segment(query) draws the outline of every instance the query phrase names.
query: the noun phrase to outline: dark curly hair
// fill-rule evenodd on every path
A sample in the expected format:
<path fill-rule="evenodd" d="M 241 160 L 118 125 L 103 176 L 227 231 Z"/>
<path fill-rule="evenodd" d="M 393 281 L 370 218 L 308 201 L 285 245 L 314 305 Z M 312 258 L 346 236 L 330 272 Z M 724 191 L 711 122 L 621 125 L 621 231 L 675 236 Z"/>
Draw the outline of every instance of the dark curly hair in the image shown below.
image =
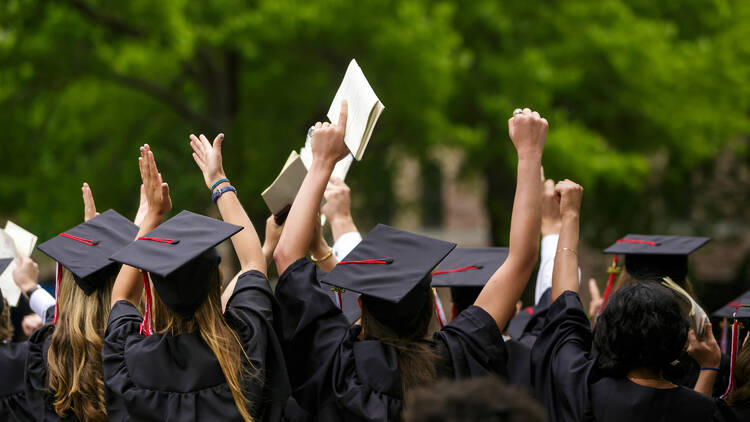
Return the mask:
<path fill-rule="evenodd" d="M 612 296 L 605 309 L 597 320 L 594 332 L 594 352 L 597 358 L 597 367 L 603 375 L 617 377 L 624 376 L 632 369 L 644 367 L 659 373 L 672 362 L 679 358 L 685 347 L 689 328 L 687 317 L 688 303 L 672 291 L 655 280 L 638 280 L 642 282 L 627 285 Z"/>
<path fill-rule="evenodd" d="M 522 390 L 508 385 L 496 377 L 482 377 L 456 381 L 442 381 L 430 387 L 423 387 L 407 393 L 403 416 L 405 422 L 472 422 L 476 421 L 497 422 L 545 422 L 546 416 L 541 406 Z"/>

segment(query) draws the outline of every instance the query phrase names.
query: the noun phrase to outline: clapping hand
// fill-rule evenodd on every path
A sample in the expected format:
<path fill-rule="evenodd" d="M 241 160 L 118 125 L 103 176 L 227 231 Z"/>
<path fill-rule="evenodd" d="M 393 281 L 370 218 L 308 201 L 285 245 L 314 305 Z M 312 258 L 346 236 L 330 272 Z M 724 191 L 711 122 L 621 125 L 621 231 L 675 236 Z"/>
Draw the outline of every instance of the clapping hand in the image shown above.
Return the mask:
<path fill-rule="evenodd" d="M 190 136 L 190 144 L 193 150 L 192 156 L 203 174 L 205 185 L 210 189 L 214 183 L 221 179 L 225 178 L 225 174 L 222 161 L 222 146 L 224 135 L 219 133 L 215 138 L 212 145 L 202 133 L 198 138 L 192 134 Z"/>
<path fill-rule="evenodd" d="M 163 182 L 162 176 L 159 172 L 155 162 L 154 155 L 147 143 L 140 148 L 139 167 L 146 199 L 148 203 L 148 209 L 144 221 L 151 218 L 150 222 L 156 225 L 160 224 L 166 214 L 171 210 L 172 206 L 171 199 L 169 193 L 169 187 L 167 183 Z"/>
<path fill-rule="evenodd" d="M 82 188 L 82 193 L 84 205 L 84 221 L 88 221 L 93 218 L 100 214 L 96 211 L 96 208 L 92 192 L 88 184 L 84 181 Z"/>

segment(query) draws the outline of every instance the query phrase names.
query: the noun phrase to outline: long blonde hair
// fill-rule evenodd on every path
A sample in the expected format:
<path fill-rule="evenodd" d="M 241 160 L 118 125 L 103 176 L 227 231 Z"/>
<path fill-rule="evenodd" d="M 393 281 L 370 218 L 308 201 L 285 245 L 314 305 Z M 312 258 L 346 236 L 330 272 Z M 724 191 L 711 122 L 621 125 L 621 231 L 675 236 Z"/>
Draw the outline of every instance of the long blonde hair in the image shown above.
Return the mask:
<path fill-rule="evenodd" d="M 235 331 L 228 325 L 223 316 L 220 293 L 221 275 L 218 267 L 214 274 L 207 297 L 199 306 L 191 318 L 184 318 L 176 312 L 170 309 L 160 300 L 158 294 L 153 288 L 154 331 L 160 334 L 174 335 L 185 334 L 198 331 L 203 340 L 213 352 L 217 359 L 233 396 L 236 405 L 244 421 L 253 422 L 254 418 L 250 412 L 251 403 L 247 397 L 243 382 L 253 376 L 251 372 L 252 365 Z"/>
<path fill-rule="evenodd" d="M 114 277 L 111 277 L 90 295 L 86 295 L 76 284 L 71 272 L 64 268 L 58 296 L 58 319 L 52 336 L 47 359 L 49 386 L 53 396 L 53 406 L 58 416 L 65 418 L 70 410 L 78 419 L 88 421 L 107 421 L 107 416 L 101 357 L 103 339 L 110 311 L 110 302 Z"/>

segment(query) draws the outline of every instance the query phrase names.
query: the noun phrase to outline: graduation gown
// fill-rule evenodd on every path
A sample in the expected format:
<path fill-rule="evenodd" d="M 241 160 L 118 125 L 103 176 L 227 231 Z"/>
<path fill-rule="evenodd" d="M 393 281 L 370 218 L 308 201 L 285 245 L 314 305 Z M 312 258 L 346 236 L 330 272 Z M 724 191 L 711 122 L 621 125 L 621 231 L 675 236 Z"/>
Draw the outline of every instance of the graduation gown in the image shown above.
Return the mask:
<path fill-rule="evenodd" d="M 0 344 L 0 377 L 2 377 L 2 382 L 0 382 L 0 420 L 5 421 L 30 421 L 34 420 L 26 398 L 24 377 L 25 369 L 25 365 L 28 353 L 28 342 L 17 343 L 5 342 Z"/>
<path fill-rule="evenodd" d="M 49 389 L 47 366 L 47 357 L 55 327 L 52 323 L 54 316 L 54 306 L 50 306 L 46 313 L 44 326 L 34 332 L 28 341 L 28 353 L 25 370 L 25 390 L 27 401 L 36 421 L 52 422 L 57 421 L 78 421 L 72 411 L 64 418 L 60 418 L 56 413 L 52 404 L 53 396 Z"/>
<path fill-rule="evenodd" d="M 144 336 L 139 333 L 142 318 L 137 309 L 128 301 L 118 301 L 111 311 L 102 352 L 104 380 L 108 391 L 107 404 L 110 421 L 135 420 L 185 421 L 221 420 L 226 421 L 242 421 L 241 417 L 215 355 L 197 332 L 179 335 L 159 334 Z M 253 372 L 257 376 L 245 381 L 247 396 L 252 406 L 251 411 L 257 421 L 279 421 L 289 392 L 283 357 L 273 326 L 275 302 L 266 277 L 258 271 L 248 271 L 238 278 L 234 292 L 228 302 L 224 316 L 228 324 L 237 334 L 254 368 Z"/>
<path fill-rule="evenodd" d="M 563 421 L 605 421 L 609 422 L 630 421 L 672 421 L 678 422 L 726 420 L 720 415 L 720 406 L 712 399 L 683 386 L 666 389 L 657 389 L 639 385 L 626 378 L 601 377 L 596 374 L 594 358 L 591 354 L 592 335 L 588 318 L 576 293 L 567 290 L 549 308 L 547 322 L 532 349 L 532 381 L 537 399 L 545 406 L 550 422 Z"/>
<path fill-rule="evenodd" d="M 506 346 L 508 353 L 507 371 L 508 375 L 507 380 L 508 384 L 521 387 L 528 393 L 533 394 L 531 383 L 530 360 L 531 348 L 524 343 L 511 339 L 505 341 Z"/>
<path fill-rule="evenodd" d="M 508 326 L 508 335 L 513 339 L 522 343 L 531 348 L 542 330 L 546 322 L 547 311 L 550 305 L 551 289 L 547 288 L 543 293 L 539 301 L 536 305 L 524 308 L 511 320 Z"/>
<path fill-rule="evenodd" d="M 403 394 L 395 349 L 378 341 L 359 341 L 360 325 L 351 325 L 339 309 L 331 302 L 326 291 L 318 282 L 314 265 L 305 258 L 301 258 L 288 267 L 280 278 L 276 292 L 282 312 L 282 338 L 294 397 L 301 407 L 314 416 L 312 420 L 329 421 L 398 421 L 403 407 Z M 479 307 L 472 306 L 434 335 L 430 343 L 440 358 L 440 362 L 437 366 L 439 377 L 464 378 L 494 374 L 504 376 L 506 371 L 507 353 L 500 331 L 491 316 Z"/>

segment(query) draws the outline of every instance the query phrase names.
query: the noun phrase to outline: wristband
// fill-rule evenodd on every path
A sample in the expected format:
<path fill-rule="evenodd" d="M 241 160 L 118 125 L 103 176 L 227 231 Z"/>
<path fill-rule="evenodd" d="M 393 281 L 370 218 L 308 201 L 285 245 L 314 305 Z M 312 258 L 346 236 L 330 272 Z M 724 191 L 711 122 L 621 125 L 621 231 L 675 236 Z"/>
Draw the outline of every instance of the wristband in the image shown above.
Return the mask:
<path fill-rule="evenodd" d="M 315 263 L 318 263 L 326 260 L 332 256 L 333 254 L 333 249 L 330 249 L 329 252 L 322 257 L 316 259 L 311 253 L 310 257 L 311 261 Z"/>
<path fill-rule="evenodd" d="M 720 368 L 708 367 L 703 367 L 699 370 L 703 371 L 704 370 L 710 370 L 718 372 L 720 371 Z"/>
<path fill-rule="evenodd" d="M 224 193 L 229 192 L 237 192 L 235 188 L 231 186 L 227 186 L 227 187 L 222 188 L 212 193 L 212 200 L 215 204 L 217 201 Z"/>
<path fill-rule="evenodd" d="M 216 187 L 220 184 L 224 182 L 228 182 L 229 184 L 229 179 L 225 178 L 222 178 L 217 181 L 211 186 L 210 191 L 212 191 L 213 192 Z"/>

